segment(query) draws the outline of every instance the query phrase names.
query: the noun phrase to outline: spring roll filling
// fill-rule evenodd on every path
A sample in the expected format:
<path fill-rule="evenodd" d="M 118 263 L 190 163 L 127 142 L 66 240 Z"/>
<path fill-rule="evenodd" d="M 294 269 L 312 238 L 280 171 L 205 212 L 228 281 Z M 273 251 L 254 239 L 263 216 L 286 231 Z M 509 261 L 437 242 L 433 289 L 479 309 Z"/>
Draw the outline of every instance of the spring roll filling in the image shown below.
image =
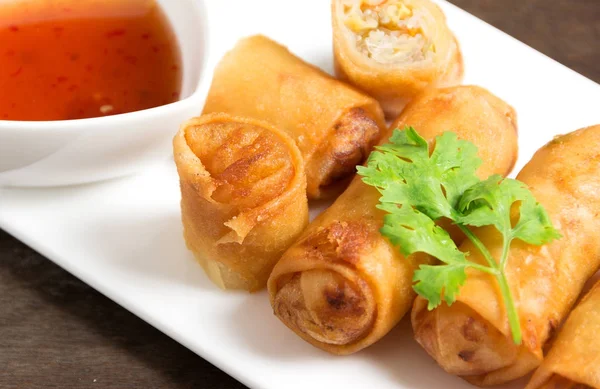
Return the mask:
<path fill-rule="evenodd" d="M 389 64 L 412 62 L 430 61 L 435 53 L 435 46 L 424 30 L 423 13 L 401 0 L 347 0 L 344 4 L 344 23 L 356 41 L 356 48 L 364 55 L 379 63 Z"/>

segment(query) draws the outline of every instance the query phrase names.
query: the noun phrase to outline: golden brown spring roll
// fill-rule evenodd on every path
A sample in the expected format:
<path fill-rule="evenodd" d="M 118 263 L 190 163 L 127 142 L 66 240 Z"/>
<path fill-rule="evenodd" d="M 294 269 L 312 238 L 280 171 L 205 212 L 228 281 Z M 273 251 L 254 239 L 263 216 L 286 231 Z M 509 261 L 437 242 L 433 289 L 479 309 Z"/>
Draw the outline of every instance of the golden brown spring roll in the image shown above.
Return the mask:
<path fill-rule="evenodd" d="M 460 83 L 463 76 L 463 61 L 459 46 L 453 34 L 447 26 L 445 16 L 439 7 L 428 0 L 332 0 L 333 43 L 335 66 L 337 76 L 371 95 L 379 101 L 387 116 L 392 118 L 398 115 L 409 101 L 426 88 L 452 86 Z"/>
<path fill-rule="evenodd" d="M 356 177 L 345 192 L 328 209 L 309 225 L 300 238 L 284 255 L 275 268 L 267 283 L 274 312 L 284 323 L 301 337 L 315 346 L 334 354 L 349 354 L 373 344 L 390 331 L 410 308 L 415 295 L 412 288 L 413 272 L 419 264 L 430 260 L 427 256 L 415 255 L 405 258 L 379 231 L 383 224 L 384 212 L 376 208 L 380 195 L 376 189 L 363 183 L 360 177 Z M 485 161 L 477 173 L 483 178 L 493 173 L 506 174 L 512 169 L 517 153 L 516 120 L 514 110 L 500 99 L 480 87 L 456 87 L 428 92 L 414 100 L 397 120 L 392 128 L 413 125 L 422 136 L 430 140 L 446 131 L 454 131 L 460 138 L 474 142 L 479 148 L 479 155 Z M 391 130 L 381 142 L 387 143 Z"/>
<path fill-rule="evenodd" d="M 307 189 L 308 197 L 312 199 L 326 197 L 339 192 L 355 172 L 355 166 L 362 163 L 378 140 L 385 126 L 382 110 L 376 100 L 336 80 L 316 67 L 306 63 L 289 52 L 286 48 L 263 36 L 253 36 L 239 41 L 233 50 L 226 54 L 217 66 L 203 113 L 224 112 L 268 121 L 291 136 L 296 142 L 303 156 L 308 183 Z"/>
<path fill-rule="evenodd" d="M 533 376 L 526 389 L 600 389 L 600 282 L 597 283 L 570 314 L 553 343 L 551 350 Z"/>
<path fill-rule="evenodd" d="M 306 193 L 306 181 L 302 158 L 296 145 L 290 137 L 266 122 L 222 114 L 211 114 L 192 119 L 183 124 L 174 139 L 174 153 L 181 186 L 181 211 L 186 243 L 213 282 L 224 288 L 254 291 L 263 287 L 274 265 L 284 252 L 297 238 L 308 222 L 308 207 Z"/>
<path fill-rule="evenodd" d="M 434 359 L 449 373 L 461 376 L 476 385 L 485 386 L 503 383 L 523 376 L 538 366 L 543 358 L 543 347 L 549 336 L 561 324 L 586 282 L 600 268 L 600 195 L 600 126 L 580 130 L 555 139 L 539 150 L 519 174 L 518 179 L 528 185 L 536 198 L 546 209 L 554 225 L 564 237 L 544 246 L 530 245 L 518 240 L 512 244 L 506 270 L 508 280 L 519 314 L 523 335 L 522 345 L 518 346 L 513 343 L 499 287 L 495 279 L 477 271 L 467 271 L 467 281 L 461 290 L 456 303 L 451 306 L 443 305 L 432 311 L 427 311 L 427 302 L 419 297 L 415 302 L 412 314 L 412 322 L 417 340 Z M 502 237 L 496 229 L 487 227 L 477 231 L 477 235 L 495 258 L 499 258 L 502 250 Z M 459 248 L 470 253 L 469 260 L 485 263 L 481 253 L 468 241 Z"/>

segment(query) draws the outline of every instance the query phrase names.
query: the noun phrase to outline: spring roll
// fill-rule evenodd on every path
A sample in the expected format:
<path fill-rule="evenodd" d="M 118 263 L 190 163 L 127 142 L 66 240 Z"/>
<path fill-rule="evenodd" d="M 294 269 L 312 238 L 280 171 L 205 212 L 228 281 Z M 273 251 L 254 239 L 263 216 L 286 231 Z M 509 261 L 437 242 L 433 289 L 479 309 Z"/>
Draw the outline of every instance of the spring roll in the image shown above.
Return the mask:
<path fill-rule="evenodd" d="M 186 243 L 213 282 L 223 288 L 253 291 L 264 287 L 271 270 L 284 251 L 293 243 L 308 223 L 308 208 L 304 167 L 300 151 L 290 137 L 266 122 L 222 114 L 210 114 L 189 120 L 182 125 L 173 142 L 175 160 L 180 179 L 181 197 L 181 211 Z"/>
<path fill-rule="evenodd" d="M 313 345 L 334 354 L 350 354 L 373 344 L 390 331 L 410 308 L 415 295 L 412 288 L 413 272 L 419 264 L 431 261 L 426 255 L 415 255 L 405 258 L 379 231 L 383 224 L 384 212 L 376 208 L 380 195 L 376 189 L 363 183 L 360 177 L 356 177 L 345 192 L 327 210 L 311 223 L 299 239 L 284 255 L 275 268 L 267 284 L 273 309 L 281 321 L 301 337 Z M 431 140 L 446 131 L 453 131 L 461 138 L 471 141 L 479 146 L 479 155 L 485 161 L 477 173 L 483 178 L 495 173 L 506 174 L 512 169 L 517 155 L 516 113 L 510 106 L 484 89 L 471 86 L 432 90 L 415 99 L 395 122 L 392 129 L 412 125 L 424 137 Z M 381 141 L 385 144 L 391 135 L 391 129 Z"/>
<path fill-rule="evenodd" d="M 551 350 L 533 376 L 526 389 L 600 389 L 600 282 L 597 283 L 570 314 L 553 343 Z"/>
<path fill-rule="evenodd" d="M 226 54 L 217 66 L 203 113 L 223 112 L 266 120 L 285 132 L 295 140 L 303 156 L 308 184 L 307 190 L 309 199 L 328 197 L 340 192 L 355 172 L 355 166 L 363 162 L 385 128 L 383 113 L 377 101 L 336 80 L 316 67 L 306 63 L 289 52 L 286 48 L 263 36 L 253 36 L 239 41 L 233 50 Z"/>
<path fill-rule="evenodd" d="M 334 59 L 336 75 L 374 97 L 379 101 L 387 117 L 392 118 L 397 116 L 408 102 L 427 88 L 452 86 L 460 83 L 463 76 L 463 60 L 458 43 L 453 34 L 447 26 L 445 16 L 439 7 L 428 0 L 332 0 L 332 16 Z"/>
<path fill-rule="evenodd" d="M 551 333 L 556 330 L 567 314 L 587 281 L 600 267 L 600 195 L 600 126 L 580 130 L 555 139 L 539 150 L 519 174 L 518 179 L 528 185 L 536 198 L 546 209 L 552 221 L 563 237 L 545 246 L 533 246 L 516 239 L 511 246 L 506 271 L 508 282 L 515 300 L 523 333 L 523 343 L 519 346 L 513 343 L 501 293 L 495 279 L 483 273 L 469 270 L 466 283 L 462 288 L 456 302 L 451 306 L 443 305 L 432 311 L 427 311 L 427 302 L 420 297 L 416 300 L 412 313 L 412 323 L 417 341 L 449 373 L 461 376 L 476 385 L 485 386 L 500 384 L 523 376 L 538 366 L 543 358 L 543 348 Z M 493 227 L 477 230 L 477 235 L 495 258 L 499 258 L 502 250 L 501 234 Z M 470 260 L 484 263 L 483 255 L 469 240 L 459 248 L 470 253 Z"/>

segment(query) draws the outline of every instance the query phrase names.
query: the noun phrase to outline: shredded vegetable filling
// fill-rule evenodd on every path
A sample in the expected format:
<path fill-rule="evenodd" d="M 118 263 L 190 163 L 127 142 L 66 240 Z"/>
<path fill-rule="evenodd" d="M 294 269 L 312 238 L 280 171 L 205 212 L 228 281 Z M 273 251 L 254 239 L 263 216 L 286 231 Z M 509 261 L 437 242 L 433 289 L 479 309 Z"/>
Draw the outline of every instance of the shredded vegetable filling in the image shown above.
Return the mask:
<path fill-rule="evenodd" d="M 347 0 L 344 5 L 345 26 L 355 35 L 357 48 L 365 55 L 380 63 L 416 62 L 429 60 L 435 52 L 435 46 L 428 38 L 423 29 L 423 14 L 418 10 L 412 8 L 402 1 L 394 0 Z"/>

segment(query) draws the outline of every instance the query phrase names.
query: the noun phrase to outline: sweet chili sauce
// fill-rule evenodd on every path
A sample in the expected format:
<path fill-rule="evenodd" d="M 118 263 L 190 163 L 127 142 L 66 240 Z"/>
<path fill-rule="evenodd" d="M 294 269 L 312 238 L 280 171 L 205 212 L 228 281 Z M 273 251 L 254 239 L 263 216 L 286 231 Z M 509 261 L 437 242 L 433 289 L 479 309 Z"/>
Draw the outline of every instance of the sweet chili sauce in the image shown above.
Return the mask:
<path fill-rule="evenodd" d="M 180 53 L 175 36 L 167 19 L 155 0 L 0 0 L 0 120 L 64 120 L 97 117 L 137 111 L 170 103 L 179 100 L 182 76 Z"/>

